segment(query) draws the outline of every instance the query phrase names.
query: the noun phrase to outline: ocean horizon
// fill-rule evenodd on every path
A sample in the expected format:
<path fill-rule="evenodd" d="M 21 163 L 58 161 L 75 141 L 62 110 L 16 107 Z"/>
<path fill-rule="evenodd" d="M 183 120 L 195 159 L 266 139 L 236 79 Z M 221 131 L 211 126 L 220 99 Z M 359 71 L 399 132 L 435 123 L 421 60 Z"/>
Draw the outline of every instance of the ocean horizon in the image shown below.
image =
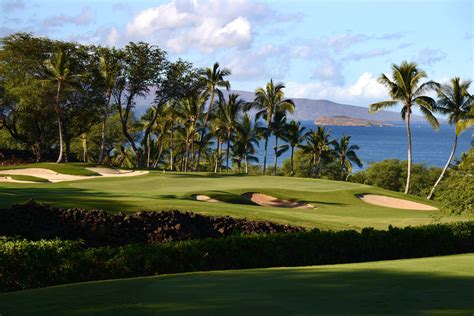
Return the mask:
<path fill-rule="evenodd" d="M 331 132 L 331 139 L 340 139 L 343 134 L 351 136 L 351 144 L 356 144 L 360 148 L 357 153 L 364 165 L 361 169 L 354 165 L 353 171 L 363 170 L 371 163 L 387 159 L 392 159 L 407 160 L 407 140 L 406 129 L 404 125 L 394 125 L 392 126 L 326 126 Z M 427 124 L 412 124 L 412 137 L 413 159 L 413 163 L 423 163 L 430 167 L 443 167 L 447 160 L 452 149 L 454 138 L 454 127 L 443 123 L 438 131 L 437 131 Z M 469 129 L 459 136 L 455 157 L 460 157 L 463 152 L 469 150 L 473 136 L 473 130 Z M 272 136 L 268 143 L 267 165 L 273 166 L 274 160 L 274 136 Z M 263 164 L 263 158 L 264 140 L 260 140 L 258 156 L 259 164 Z M 308 130 L 317 128 L 313 121 L 302 121 L 302 125 Z M 278 165 L 281 166 L 284 159 L 290 158 L 290 150 L 278 158 Z M 282 144 L 281 139 L 278 144 Z"/>

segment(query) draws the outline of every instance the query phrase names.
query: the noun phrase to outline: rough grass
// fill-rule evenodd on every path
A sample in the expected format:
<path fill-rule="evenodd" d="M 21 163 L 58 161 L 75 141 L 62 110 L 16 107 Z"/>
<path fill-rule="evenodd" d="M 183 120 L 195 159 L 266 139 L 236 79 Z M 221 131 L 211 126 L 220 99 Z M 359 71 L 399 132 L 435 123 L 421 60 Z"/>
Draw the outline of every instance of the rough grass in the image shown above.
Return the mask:
<path fill-rule="evenodd" d="M 217 271 L 83 283 L 17 292 L 0 295 L 1 314 L 44 315 L 66 314 L 83 315 L 137 315 L 141 314 L 166 315 L 261 315 L 368 314 L 385 314 L 389 313 L 401 315 L 418 314 L 471 314 L 474 309 L 474 254 L 441 257 L 308 267 Z"/>
<path fill-rule="evenodd" d="M 358 229 L 369 226 L 381 229 L 391 226 L 421 225 L 436 222 L 451 222 L 474 218 L 474 216 L 444 216 L 438 211 L 401 210 L 370 205 L 359 199 L 354 195 L 368 193 L 379 194 L 406 199 L 439 207 L 437 203 L 418 197 L 385 190 L 361 184 L 326 180 L 284 177 L 262 176 L 224 175 L 209 173 L 181 173 L 152 171 L 148 174 L 134 177 L 97 178 L 86 180 L 40 184 L 0 183 L 0 207 L 6 207 L 14 203 L 22 203 L 31 198 L 61 207 L 79 207 L 87 209 L 99 208 L 111 211 L 165 210 L 174 209 L 197 212 L 209 215 L 227 215 L 255 220 L 268 220 L 281 223 L 326 229 Z M 314 205 L 316 209 L 294 209 L 257 206 L 240 195 L 247 192 L 259 192 L 292 201 L 303 201 Z M 192 200 L 192 194 L 204 194 L 223 202 L 209 203 Z M 71 168 L 77 170 L 85 166 L 80 164 L 71 164 Z M 69 164 L 63 164 L 60 168 L 69 168 Z M 38 167 L 42 164 L 35 164 L 31 167 Z"/>

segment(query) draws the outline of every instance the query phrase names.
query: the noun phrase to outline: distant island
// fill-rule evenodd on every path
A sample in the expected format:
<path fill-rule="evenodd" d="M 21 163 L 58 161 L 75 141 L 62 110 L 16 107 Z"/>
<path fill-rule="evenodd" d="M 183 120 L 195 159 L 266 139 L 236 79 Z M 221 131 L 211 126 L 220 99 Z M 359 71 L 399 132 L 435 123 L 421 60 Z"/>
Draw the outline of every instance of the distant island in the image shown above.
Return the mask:
<path fill-rule="evenodd" d="M 314 121 L 316 125 L 344 126 L 393 126 L 392 124 L 386 123 L 383 121 L 374 120 L 370 120 L 362 118 L 357 118 L 338 115 L 340 116 L 320 116 Z"/>

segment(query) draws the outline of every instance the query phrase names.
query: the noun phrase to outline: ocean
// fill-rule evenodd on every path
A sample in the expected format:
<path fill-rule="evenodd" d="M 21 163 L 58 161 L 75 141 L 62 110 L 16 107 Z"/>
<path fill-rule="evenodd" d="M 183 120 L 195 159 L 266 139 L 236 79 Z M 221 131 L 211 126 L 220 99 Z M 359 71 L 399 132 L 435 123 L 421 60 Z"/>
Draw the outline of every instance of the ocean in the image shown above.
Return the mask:
<path fill-rule="evenodd" d="M 368 127 L 336 126 L 327 126 L 326 128 L 330 130 L 332 139 L 338 139 L 344 134 L 351 136 L 351 143 L 359 146 L 358 156 L 362 161 L 364 170 L 370 163 L 388 159 L 392 159 L 407 160 L 407 142 L 406 129 L 404 125 L 396 125 L 398 126 Z M 416 124 L 412 126 L 412 137 L 413 159 L 414 163 L 424 163 L 428 166 L 433 166 L 442 167 L 446 163 L 452 148 L 454 137 L 454 126 L 442 125 L 440 130 L 436 131 L 426 124 Z M 459 138 L 455 157 L 460 157 L 462 152 L 466 151 L 470 148 L 473 137 L 473 129 L 464 132 Z M 274 155 L 273 151 L 274 143 L 274 136 L 269 141 L 268 148 L 267 165 L 273 166 L 274 160 Z M 263 165 L 263 153 L 264 141 L 262 140 L 259 146 L 260 147 L 258 155 L 259 163 Z M 315 124 L 310 121 L 302 121 L 307 130 L 317 128 Z M 290 157 L 290 150 L 279 157 L 279 164 L 281 167 L 283 160 Z M 352 170 L 357 171 L 359 168 L 355 165 Z"/>

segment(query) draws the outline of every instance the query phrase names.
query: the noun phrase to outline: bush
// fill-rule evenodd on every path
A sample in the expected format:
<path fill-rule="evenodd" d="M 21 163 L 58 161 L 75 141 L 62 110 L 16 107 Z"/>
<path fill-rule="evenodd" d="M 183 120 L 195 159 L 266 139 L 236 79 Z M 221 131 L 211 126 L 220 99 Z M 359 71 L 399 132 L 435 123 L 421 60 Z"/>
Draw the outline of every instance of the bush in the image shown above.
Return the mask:
<path fill-rule="evenodd" d="M 226 269 L 257 268 L 283 266 L 299 266 L 356 262 L 444 255 L 474 251 L 474 221 L 461 223 L 418 227 L 396 228 L 391 227 L 385 231 L 368 228 L 361 231 L 321 231 L 317 229 L 305 232 L 259 235 L 239 235 L 216 239 L 191 240 L 159 244 L 134 244 L 117 247 L 86 248 L 82 242 L 52 240 L 48 241 L 5 240 L 0 242 L 0 285 L 2 291 L 18 290 L 67 283 L 94 280 L 141 276 L 169 273 Z"/>
<path fill-rule="evenodd" d="M 439 192 L 436 199 L 442 203 L 442 209 L 451 214 L 474 214 L 474 176 L 467 174 L 463 175 L 463 174 L 456 173 L 445 179 L 437 190 Z"/>
<path fill-rule="evenodd" d="M 407 161 L 402 161 L 395 159 L 390 159 L 370 164 L 368 168 L 353 175 L 349 179 L 349 181 L 372 185 L 394 191 L 403 192 L 405 187 L 407 174 Z M 431 188 L 441 173 L 441 168 L 432 167 L 428 168 L 423 164 L 413 164 L 412 167 L 410 191 L 409 193 L 423 197 L 427 196 Z"/>

